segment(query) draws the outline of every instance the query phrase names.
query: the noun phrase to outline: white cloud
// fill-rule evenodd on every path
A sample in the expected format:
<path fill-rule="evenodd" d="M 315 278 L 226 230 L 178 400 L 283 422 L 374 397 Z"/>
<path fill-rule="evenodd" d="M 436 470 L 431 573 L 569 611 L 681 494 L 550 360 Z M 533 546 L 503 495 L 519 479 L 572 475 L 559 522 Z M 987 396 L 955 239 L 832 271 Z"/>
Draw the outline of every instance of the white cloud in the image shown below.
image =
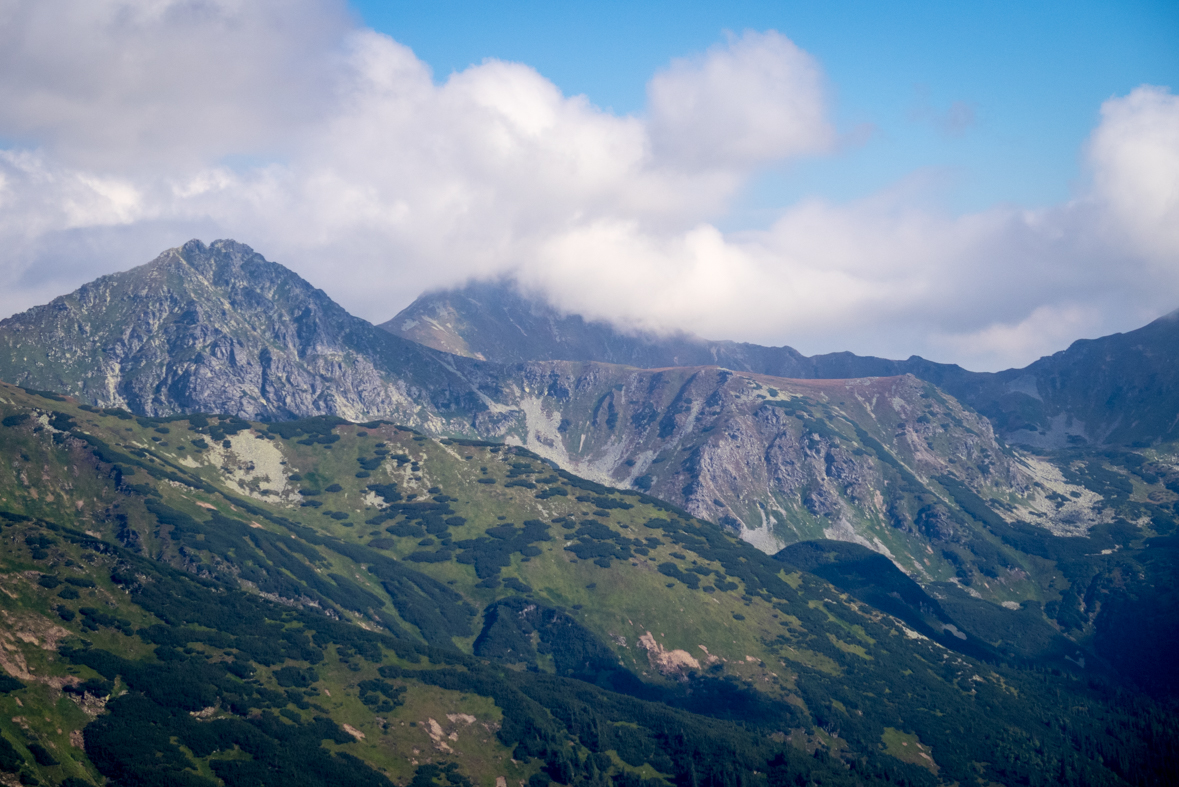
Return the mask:
<path fill-rule="evenodd" d="M 822 74 L 814 60 L 785 37 L 772 31 L 764 34 L 748 32 L 740 38 L 731 38 L 727 46 L 715 46 L 701 57 L 677 60 L 650 81 L 648 88 L 651 133 L 658 152 L 677 164 L 692 169 L 748 167 L 789 156 L 827 151 L 834 143 L 834 132 L 827 119 Z"/>
<path fill-rule="evenodd" d="M 1063 349 L 1079 338 L 1093 325 L 1100 322 L 1101 315 L 1095 307 L 1072 304 L 1038 306 L 1027 317 L 1014 323 L 994 322 L 974 332 L 935 336 L 933 342 L 954 355 L 966 355 L 977 358 L 991 358 L 1001 362 L 1004 358 L 1015 357 L 1030 358 L 1043 354 L 1045 345 Z"/>
<path fill-rule="evenodd" d="M 964 216 L 949 216 L 922 207 L 920 176 L 887 192 L 842 205 L 807 199 L 791 207 L 767 230 L 723 237 L 707 224 L 660 237 L 637 224 L 601 224 L 553 239 L 541 263 L 524 274 L 568 308 L 641 326 L 687 328 L 705 335 L 793 345 L 811 353 L 849 349 L 894 357 L 917 353 L 983 370 L 1021 365 L 1067 346 L 1072 340 L 1135 327 L 1179 305 L 1179 100 L 1162 88 L 1143 87 L 1107 102 L 1088 149 L 1094 184 L 1091 191 L 1066 204 L 1034 210 L 1003 206 Z"/>
<path fill-rule="evenodd" d="M 7 137 L 27 140 L 51 150 L 62 161 L 88 167 L 142 169 L 157 172 L 202 165 L 212 157 L 283 149 L 282 130 L 311 123 L 323 110 L 330 91 L 332 62 L 350 23 L 343 2 L 327 0 L 0 0 L 0 128 Z"/>
<path fill-rule="evenodd" d="M 1107 102 L 1088 149 L 1093 188 L 1071 203 L 1032 211 L 1005 207 L 953 217 L 925 208 L 921 173 L 885 192 L 843 204 L 804 199 L 761 231 L 725 235 L 714 224 L 758 167 L 834 149 L 821 71 L 811 58 L 778 33 L 747 33 L 653 76 L 646 115 L 617 117 L 580 96 L 568 97 L 527 65 L 489 60 L 439 82 L 411 51 L 384 35 L 350 28 L 340 4 L 172 0 L 46 4 L 0 0 L 0 138 L 27 140 L 0 152 L 0 313 L 28 307 L 98 275 L 137 264 L 191 237 L 235 237 L 301 273 L 352 310 L 376 322 L 388 318 L 423 289 L 454 284 L 468 277 L 512 273 L 569 308 L 643 327 L 685 328 L 711 337 L 794 344 L 805 351 L 850 350 L 903 357 L 915 352 L 984 369 L 1024 363 L 1081 333 L 1123 328 L 1179 305 L 1178 111 L 1170 92 L 1148 86 Z"/>
<path fill-rule="evenodd" d="M 1101 105 L 1102 122 L 1092 137 L 1088 150 L 1095 177 L 1095 198 L 1104 204 L 1114 225 L 1124 233 L 1125 240 L 1158 263 L 1173 269 L 1179 261 L 1179 98 L 1163 88 L 1142 85 L 1123 98 L 1113 98 Z"/>

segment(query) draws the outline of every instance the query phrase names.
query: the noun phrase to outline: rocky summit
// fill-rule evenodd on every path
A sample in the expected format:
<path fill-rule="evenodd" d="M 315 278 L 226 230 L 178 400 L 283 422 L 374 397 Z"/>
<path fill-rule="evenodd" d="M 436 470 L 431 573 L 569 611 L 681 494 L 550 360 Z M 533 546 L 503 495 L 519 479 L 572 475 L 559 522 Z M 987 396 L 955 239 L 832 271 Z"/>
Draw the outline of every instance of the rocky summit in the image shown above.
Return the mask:
<path fill-rule="evenodd" d="M 0 378 L 29 387 L 68 393 L 88 402 L 157 416 L 182 411 L 221 412 L 271 421 L 325 413 L 360 419 L 376 413 L 412 420 L 422 401 L 446 398 L 456 377 L 449 358 L 388 334 L 353 316 L 289 270 L 230 240 L 207 245 L 194 240 L 130 271 L 103 277 L 47 304 L 0 322 Z"/>

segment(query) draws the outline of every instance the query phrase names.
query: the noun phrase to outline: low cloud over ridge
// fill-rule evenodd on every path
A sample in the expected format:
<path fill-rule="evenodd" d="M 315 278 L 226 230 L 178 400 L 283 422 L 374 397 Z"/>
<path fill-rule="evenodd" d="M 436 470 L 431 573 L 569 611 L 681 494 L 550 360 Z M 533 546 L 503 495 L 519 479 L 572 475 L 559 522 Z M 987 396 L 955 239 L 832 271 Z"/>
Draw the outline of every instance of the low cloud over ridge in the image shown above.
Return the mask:
<path fill-rule="evenodd" d="M 0 312 L 9 314 L 191 238 L 233 237 L 295 269 L 359 315 L 385 320 L 422 290 L 508 273 L 566 308 L 632 325 L 794 346 L 809 352 L 842 349 L 901 357 L 914 353 L 982 369 L 1022 364 L 1082 336 L 1129 328 L 1179 304 L 1179 100 L 1167 88 L 1146 86 L 1109 100 L 1084 152 L 1091 183 L 1067 204 L 1029 209 L 1006 206 L 958 217 L 929 209 L 921 175 L 848 204 L 804 199 L 759 232 L 725 233 L 716 228 L 730 202 L 761 168 L 801 156 L 839 155 L 821 65 L 778 32 L 747 32 L 696 56 L 673 62 L 650 80 L 646 113 L 624 117 L 601 110 L 583 96 L 569 97 L 527 65 L 490 60 L 438 81 L 412 51 L 386 36 L 355 27 L 340 3 L 209 0 L 43 3 L 0 0 L 0 159 Z"/>

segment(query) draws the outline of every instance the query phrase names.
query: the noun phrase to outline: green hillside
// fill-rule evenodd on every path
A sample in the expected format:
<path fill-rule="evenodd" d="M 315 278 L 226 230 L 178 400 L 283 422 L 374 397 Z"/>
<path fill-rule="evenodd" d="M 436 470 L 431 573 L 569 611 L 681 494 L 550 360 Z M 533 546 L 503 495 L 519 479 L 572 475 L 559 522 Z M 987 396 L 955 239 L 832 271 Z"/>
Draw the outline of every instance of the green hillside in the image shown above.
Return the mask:
<path fill-rule="evenodd" d="M 352 424 L 330 417 L 265 426 L 222 415 L 142 419 L 0 384 L 0 617 L 0 778 L 14 784 L 348 785 L 577 784 L 653 785 L 952 784 L 1162 784 L 1178 765 L 1174 709 L 1092 675 L 973 658 L 946 648 L 812 574 L 793 568 L 664 502 L 582 481 L 520 448 L 433 438 L 387 423 Z"/>

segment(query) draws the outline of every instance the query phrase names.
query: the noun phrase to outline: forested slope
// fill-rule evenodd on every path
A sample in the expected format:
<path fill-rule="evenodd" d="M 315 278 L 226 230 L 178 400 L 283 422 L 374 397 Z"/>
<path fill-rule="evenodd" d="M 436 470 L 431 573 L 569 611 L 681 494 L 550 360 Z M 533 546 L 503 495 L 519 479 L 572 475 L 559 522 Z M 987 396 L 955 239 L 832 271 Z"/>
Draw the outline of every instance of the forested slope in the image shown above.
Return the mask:
<path fill-rule="evenodd" d="M 1175 715 L 1170 707 L 1095 674 L 1034 667 L 990 655 L 984 661 L 947 648 L 810 573 L 792 569 L 707 523 L 641 493 L 612 490 L 559 471 L 520 448 L 431 438 L 388 423 L 353 424 L 325 418 L 266 426 L 222 415 L 143 419 L 119 410 L 99 410 L 0 386 L 0 499 L 3 627 L 0 766 L 9 781 L 138 784 L 484 784 L 507 783 L 732 785 L 829 784 L 1163 784 L 1175 768 Z"/>

